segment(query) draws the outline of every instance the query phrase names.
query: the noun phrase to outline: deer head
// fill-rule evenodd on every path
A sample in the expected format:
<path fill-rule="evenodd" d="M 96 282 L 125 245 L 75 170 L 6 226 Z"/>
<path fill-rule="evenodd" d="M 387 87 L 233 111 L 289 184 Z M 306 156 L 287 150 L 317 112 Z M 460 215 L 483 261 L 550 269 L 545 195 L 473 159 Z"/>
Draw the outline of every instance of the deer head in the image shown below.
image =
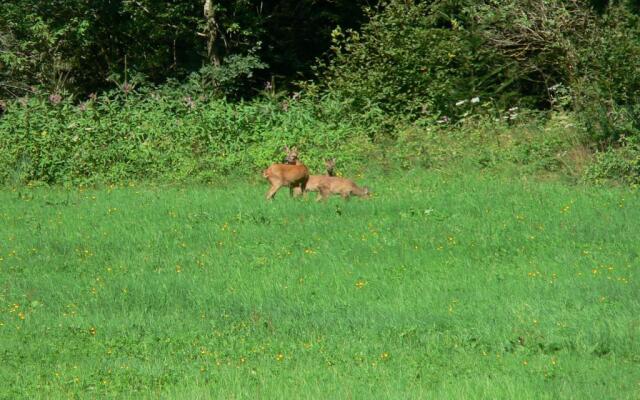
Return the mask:
<path fill-rule="evenodd" d="M 336 161 L 334 157 L 333 159 L 325 160 L 325 165 L 328 177 L 329 176 L 335 176 L 335 172 L 334 171 L 336 165 Z"/>
<path fill-rule="evenodd" d="M 297 147 L 290 148 L 286 145 L 283 150 L 287 153 L 286 158 L 285 156 L 284 162 L 288 164 L 296 164 L 298 161 L 298 151 Z"/>

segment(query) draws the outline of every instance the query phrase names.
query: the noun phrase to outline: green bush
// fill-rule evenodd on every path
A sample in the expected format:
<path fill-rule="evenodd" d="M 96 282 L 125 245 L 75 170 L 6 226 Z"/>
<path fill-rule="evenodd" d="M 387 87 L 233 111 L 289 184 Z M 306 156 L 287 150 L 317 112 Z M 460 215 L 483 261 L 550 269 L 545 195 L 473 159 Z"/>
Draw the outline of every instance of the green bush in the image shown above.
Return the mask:
<path fill-rule="evenodd" d="M 546 174 L 550 173 L 575 177 L 580 173 L 584 163 L 584 159 L 576 159 L 576 150 L 582 150 L 584 131 L 577 123 L 573 114 L 554 112 L 541 112 L 522 110 L 514 110 L 502 114 L 477 116 L 449 124 L 438 124 L 428 120 L 419 120 L 398 128 L 398 138 L 389 150 L 391 161 L 395 166 L 406 169 L 417 167 L 467 171 L 476 169 L 511 169 L 523 174 Z"/>
<path fill-rule="evenodd" d="M 622 137 L 638 136 L 640 130 L 640 77 L 640 17 L 630 12 L 624 6 L 620 5 L 611 8 L 604 17 L 597 33 L 592 36 L 588 46 L 584 48 L 581 56 L 583 75 L 574 85 L 576 96 L 576 109 L 589 133 L 591 140 L 603 146 L 614 144 Z"/>
<path fill-rule="evenodd" d="M 171 87 L 129 92 L 112 92 L 75 105 L 72 98 L 32 98 L 24 102 L 9 103 L 7 112 L 0 120 L 0 147 L 1 151 L 0 182 L 26 182 L 69 183 L 114 182 L 133 179 L 212 181 L 223 175 L 253 174 L 275 161 L 282 160 L 282 145 L 297 145 L 305 162 L 315 171 L 322 171 L 323 158 L 337 157 L 341 164 L 353 170 L 362 165 L 370 155 L 369 137 L 373 124 L 364 117 L 344 114 L 342 105 L 328 99 L 320 105 L 304 100 L 273 101 L 266 99 L 258 101 L 234 103 L 214 99 L 194 98 Z"/>
<path fill-rule="evenodd" d="M 640 137 L 635 136 L 628 138 L 621 138 L 619 147 L 611 147 L 601 152 L 596 153 L 595 160 L 585 171 L 583 181 L 599 184 L 612 181 L 627 184 L 636 185 L 640 184 Z"/>
<path fill-rule="evenodd" d="M 249 92 L 251 87 L 256 85 L 254 73 L 267 67 L 255 54 L 241 55 L 233 54 L 226 58 L 220 66 L 210 65 L 202 67 L 198 73 L 191 74 L 188 86 L 199 93 L 208 93 L 221 98 L 227 98 L 236 99 Z"/>
<path fill-rule="evenodd" d="M 578 2 L 509 0 L 501 2 L 444 0 L 425 2 L 392 0 L 381 3 L 380 7 L 370 11 L 370 19 L 359 32 L 334 30 L 334 56 L 327 65 L 322 65 L 321 84 L 325 90 L 350 101 L 354 111 L 378 107 L 400 119 L 413 120 L 425 117 L 461 117 L 469 111 L 457 106 L 460 102 L 474 98 L 490 103 L 497 109 L 507 109 L 515 105 L 533 109 L 547 109 L 558 105 L 554 89 L 562 85 L 567 88 L 576 74 L 579 48 L 585 47 L 586 39 L 595 27 L 595 15 L 587 5 Z"/>
<path fill-rule="evenodd" d="M 473 82 L 470 78 L 477 64 L 476 47 L 465 30 L 439 26 L 432 20 L 430 6 L 425 3 L 418 3 L 393 1 L 385 4 L 380 12 L 370 11 L 370 20 L 362 29 L 362 33 L 337 29 L 333 32 L 334 44 L 334 56 L 329 64 L 321 66 L 321 84 L 324 90 L 340 98 L 347 99 L 351 109 L 357 112 L 378 109 L 398 119 L 414 119 L 427 115 L 431 116 L 450 113 L 456 100 L 470 98 L 473 93 Z"/>

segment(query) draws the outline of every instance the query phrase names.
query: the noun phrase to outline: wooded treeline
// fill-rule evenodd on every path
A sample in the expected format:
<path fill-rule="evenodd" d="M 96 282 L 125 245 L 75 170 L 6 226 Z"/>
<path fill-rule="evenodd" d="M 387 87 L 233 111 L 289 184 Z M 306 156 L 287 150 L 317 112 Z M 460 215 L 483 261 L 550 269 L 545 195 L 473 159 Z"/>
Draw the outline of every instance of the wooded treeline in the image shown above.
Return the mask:
<path fill-rule="evenodd" d="M 65 92 L 82 96 L 128 84 L 135 85 L 187 82 L 196 73 L 203 84 L 223 96 L 251 97 L 273 80 L 279 85 L 315 78 L 320 85 L 343 88 L 358 101 L 380 99 L 396 112 L 429 108 L 422 93 L 430 92 L 429 102 L 484 95 L 502 99 L 505 104 L 523 103 L 534 108 L 548 108 L 558 101 L 553 93 L 559 86 L 576 88 L 581 80 L 603 79 L 611 96 L 631 100 L 638 88 L 638 31 L 638 0 L 483 0 L 379 1 L 369 0 L 297 1 L 201 0 L 40 0 L 36 1 L 6 0 L 0 7 L 0 97 L 5 99 L 27 95 L 36 87 L 54 93 Z M 397 88 L 384 91 L 392 83 Z M 314 69 L 322 76 L 318 82 Z"/>
<path fill-rule="evenodd" d="M 218 71 L 210 71 L 212 67 L 227 66 L 222 75 L 234 75 L 233 79 L 247 81 L 256 87 L 275 76 L 280 81 L 308 78 L 316 57 L 323 57 L 330 46 L 332 30 L 337 26 L 356 29 L 363 20 L 365 1 L 266 0 L 262 1 L 232 0 L 38 0 L 34 1 L 6 0 L 0 7 L 0 89 L 3 97 L 23 96 L 33 84 L 55 91 L 67 90 L 79 94 L 86 94 L 114 87 L 116 83 L 124 82 L 125 74 L 134 82 L 162 83 L 169 79 L 185 80 L 191 73 L 204 70 L 215 75 Z"/>
<path fill-rule="evenodd" d="M 640 0 L 290 0 L 274 1 L 224 0 L 5 0 L 0 7 L 0 121 L 0 159 L 5 166 L 0 179 L 59 181 L 68 175 L 89 179 L 99 168 L 105 175 L 146 177 L 148 171 L 175 171 L 179 163 L 185 167 L 183 175 L 215 168 L 225 170 L 243 160 L 244 165 L 260 166 L 272 159 L 281 143 L 300 144 L 320 157 L 336 151 L 355 162 L 369 160 L 372 149 L 391 155 L 383 146 L 393 146 L 393 155 L 416 153 L 421 165 L 429 165 L 434 153 L 425 151 L 435 128 L 454 127 L 460 132 L 469 121 L 514 124 L 528 122 L 542 126 L 556 114 L 570 120 L 564 125 L 578 132 L 570 144 L 562 130 L 520 155 L 504 159 L 553 158 L 575 144 L 587 149 L 596 161 L 596 175 L 640 183 Z M 74 165 L 73 152 L 85 144 L 89 149 L 114 149 Z M 66 144 L 57 154 L 42 154 L 43 141 Z M 157 164 L 168 150 L 181 152 L 164 159 L 162 169 Z M 78 134 L 78 125 L 95 134 Z M 36 130 L 45 132 L 37 140 L 31 133 Z M 172 132 L 163 128 L 176 122 Z"/>

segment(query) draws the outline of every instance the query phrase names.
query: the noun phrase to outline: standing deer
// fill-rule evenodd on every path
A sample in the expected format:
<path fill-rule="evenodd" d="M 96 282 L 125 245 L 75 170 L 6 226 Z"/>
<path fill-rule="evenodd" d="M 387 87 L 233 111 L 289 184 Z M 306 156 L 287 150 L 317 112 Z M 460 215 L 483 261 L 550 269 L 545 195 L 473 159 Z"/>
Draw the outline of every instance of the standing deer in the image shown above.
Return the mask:
<path fill-rule="evenodd" d="M 288 186 L 290 190 L 290 195 L 293 196 L 294 189 L 299 189 L 300 193 L 304 193 L 309 177 L 309 172 L 307 167 L 298 160 L 298 153 L 297 148 L 290 149 L 286 145 L 284 150 L 288 153 L 285 159 L 286 164 L 281 164 L 277 163 L 273 164 L 263 171 L 263 175 L 269 182 L 271 186 L 266 195 L 266 200 L 271 200 L 279 189 L 284 186 Z"/>
<path fill-rule="evenodd" d="M 297 147 L 289 148 L 286 144 L 283 149 L 286 153 L 286 155 L 283 161 L 284 163 L 289 164 L 300 164 L 298 156 L 299 152 L 298 153 Z"/>

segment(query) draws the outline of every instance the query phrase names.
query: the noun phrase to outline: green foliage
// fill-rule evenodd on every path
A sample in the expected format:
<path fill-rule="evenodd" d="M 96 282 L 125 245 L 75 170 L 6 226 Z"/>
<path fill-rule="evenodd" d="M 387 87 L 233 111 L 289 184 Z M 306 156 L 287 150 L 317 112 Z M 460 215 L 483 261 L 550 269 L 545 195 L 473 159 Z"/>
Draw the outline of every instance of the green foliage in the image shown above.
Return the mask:
<path fill-rule="evenodd" d="M 517 0 L 479 2 L 469 9 L 474 22 L 471 28 L 474 34 L 481 38 L 488 52 L 495 55 L 492 61 L 497 62 L 493 67 L 497 73 L 489 78 L 495 96 L 510 97 L 509 101 L 530 107 L 545 108 L 554 105 L 553 88 L 563 85 L 572 84 L 576 75 L 579 61 L 578 51 L 584 47 L 595 30 L 596 18 L 591 9 L 585 4 L 578 1 L 546 0 L 539 1 Z"/>
<path fill-rule="evenodd" d="M 122 73 L 127 69 L 132 73 L 142 74 L 155 81 L 182 75 L 184 66 L 193 68 L 194 59 L 199 64 L 198 49 L 203 41 L 195 35 L 194 29 L 202 12 L 201 4 L 192 0 L 181 0 L 170 2 L 158 2 L 146 0 L 135 1 L 101 2 L 44 0 L 36 2 L 26 2 L 19 0 L 8 0 L 3 3 L 3 11 L 0 15 L 0 34 L 12 40 L 1 43 L 4 53 L 13 57 L 2 79 L 24 85 L 39 85 L 50 91 L 66 90 L 77 93 L 87 93 L 109 87 L 108 77 L 114 73 Z M 23 95 L 4 90 L 0 95 L 12 94 Z"/>
<path fill-rule="evenodd" d="M 564 113 L 545 113 L 522 110 L 512 110 L 502 115 L 497 115 L 468 118 L 456 124 L 438 124 L 428 120 L 421 120 L 398 128 L 398 138 L 389 150 L 391 161 L 394 165 L 405 169 L 420 168 L 431 168 L 444 171 L 463 170 L 467 171 L 480 170 L 498 171 L 507 170 L 523 175 L 555 174 L 574 180 L 578 180 L 586 162 L 583 158 L 581 144 L 584 140 L 584 132 L 578 125 L 573 115 Z"/>
<path fill-rule="evenodd" d="M 354 112 L 377 108 L 396 119 L 396 129 L 385 131 L 388 136 L 397 137 L 394 159 L 403 167 L 436 165 L 437 155 L 452 154 L 452 148 L 467 154 L 466 159 L 477 157 L 481 166 L 491 166 L 507 160 L 535 171 L 555 172 L 572 168 L 557 155 L 571 152 L 571 146 L 593 145 L 604 148 L 615 143 L 622 137 L 637 136 L 640 129 L 640 103 L 636 94 L 640 91 L 640 19 L 625 3 L 598 8 L 599 15 L 585 2 L 511 0 L 504 2 L 464 2 L 443 0 L 434 2 L 389 1 L 370 13 L 370 19 L 359 32 L 334 31 L 334 57 L 320 76 L 323 89 L 348 101 Z M 491 141 L 476 143 L 481 147 L 476 154 L 469 147 L 469 134 L 456 135 L 463 141 L 459 146 L 449 143 L 447 149 L 435 149 L 448 141 L 438 137 L 449 123 L 504 114 L 508 117 L 513 105 L 532 110 L 552 110 L 560 114 L 575 111 L 578 117 L 572 124 L 587 133 L 578 135 L 581 143 L 566 143 L 563 130 L 554 130 L 552 135 L 522 142 L 515 140 L 509 149 L 493 149 Z M 423 129 L 413 129 L 412 123 L 422 126 L 431 125 Z M 492 127 L 500 130 L 499 122 Z M 570 175 L 580 175 L 575 169 Z M 319 90 L 309 84 L 308 89 Z"/>
<path fill-rule="evenodd" d="M 624 6 L 615 6 L 605 16 L 597 34 L 590 38 L 589 46 L 585 48 L 582 55 L 584 75 L 575 85 L 577 101 L 576 108 L 593 141 L 603 146 L 615 143 L 622 137 L 637 136 L 640 132 L 640 100 L 638 96 L 640 89 L 640 23 L 640 17 L 631 13 Z"/>
<path fill-rule="evenodd" d="M 201 68 L 198 74 L 193 74 L 190 78 L 190 86 L 194 88 L 197 92 L 213 94 L 223 98 L 232 99 L 246 95 L 251 87 L 256 85 L 253 78 L 255 71 L 264 69 L 268 66 L 261 61 L 258 57 L 252 54 L 246 55 L 241 55 L 233 54 L 226 58 L 220 66 L 209 65 Z"/>
<path fill-rule="evenodd" d="M 558 171 L 562 165 L 558 157 L 559 153 L 566 148 L 566 144 L 558 137 L 553 137 L 535 141 L 516 141 L 513 146 L 513 149 L 510 155 L 512 160 L 516 163 L 530 166 L 535 171 L 542 170 L 552 172 Z"/>
<path fill-rule="evenodd" d="M 614 181 L 625 184 L 636 185 L 640 184 L 640 136 L 627 137 L 621 138 L 619 147 L 611 147 L 604 151 L 596 153 L 595 160 L 586 170 L 583 177 L 585 181 L 598 184 Z"/>
<path fill-rule="evenodd" d="M 9 1 L 2 5 L 2 11 L 0 15 L 0 98 L 13 97 L 18 97 L 32 91 L 31 85 L 40 85 L 46 82 L 53 88 L 59 86 L 64 79 L 69 67 L 58 45 L 73 29 L 71 24 L 56 29 L 48 24 L 43 18 L 32 11 L 23 10 L 13 2 Z"/>
<path fill-rule="evenodd" d="M 586 131 L 590 133 L 590 139 L 601 148 L 604 148 L 614 144 L 625 136 L 638 136 L 640 133 L 640 103 L 636 104 L 621 104 L 612 99 L 609 93 L 605 93 L 595 86 L 599 83 L 586 83 L 584 91 L 580 100 L 579 109 L 577 114 Z"/>
<path fill-rule="evenodd" d="M 382 178 L 364 176 L 357 181 L 376 190 L 373 199 L 346 202 L 336 197 L 323 204 L 292 200 L 281 192 L 271 204 L 263 199 L 267 184 L 251 185 L 231 179 L 224 187 L 112 187 L 101 190 L 24 189 L 0 191 L 0 379 L 0 398 L 37 398 L 322 398 L 559 399 L 635 399 L 638 393 L 640 345 L 638 330 L 638 294 L 640 290 L 638 259 L 640 197 L 629 189 L 585 188 L 525 180 L 498 179 L 478 174 L 448 175 L 415 171 Z"/>
<path fill-rule="evenodd" d="M 213 1 L 212 17 L 205 21 L 200 0 L 95 2 L 46 0 L 37 3 L 7 0 L 0 16 L 0 113 L 6 108 L 6 98 L 24 98 L 11 104 L 0 124 L 1 161 L 1 182 L 42 180 L 48 182 L 113 181 L 120 179 L 213 179 L 217 176 L 260 168 L 276 157 L 277 150 L 285 143 L 303 145 L 313 167 L 332 152 L 357 170 L 366 160 L 393 168 L 436 167 L 463 160 L 475 168 L 493 168 L 508 164 L 530 172 L 565 173 L 579 177 L 585 152 L 600 150 L 598 166 L 634 157 L 606 149 L 640 134 L 640 19 L 634 2 L 494 0 L 383 1 L 365 10 L 367 21 L 359 30 L 348 29 L 361 23 L 360 2 L 263 2 L 259 8 L 244 0 Z M 309 68 L 308 59 L 321 55 L 331 39 L 331 53 L 316 65 L 317 80 L 300 83 L 300 92 L 288 93 L 281 89 Z M 571 116 L 571 129 L 549 127 L 538 115 Z M 631 169 L 618 166 L 602 176 L 633 173 Z M 92 100 L 78 104 L 92 89 L 101 93 Z M 327 37 L 308 39 L 311 31 L 325 32 Z M 204 55 L 207 40 L 213 42 L 213 54 Z M 307 16 L 307 26 L 289 16 Z M 582 160 L 578 163 L 563 159 L 567 153 Z M 526 125 L 527 136 L 511 132 Z"/>
<path fill-rule="evenodd" d="M 455 100 L 472 97 L 474 82 L 472 78 L 477 61 L 476 48 L 469 34 L 464 30 L 438 26 L 431 18 L 431 6 L 425 2 L 418 3 L 394 1 L 384 4 L 380 12 L 370 11 L 370 21 L 363 26 L 361 32 L 336 30 L 333 34 L 334 46 L 334 57 L 329 64 L 321 68 L 321 82 L 329 92 L 350 101 L 353 110 L 368 110 L 376 107 L 398 118 L 415 118 L 421 115 L 435 115 L 451 112 Z"/>
<path fill-rule="evenodd" d="M 497 109 L 506 109 L 514 105 L 542 109 L 557 106 L 552 88 L 571 83 L 576 73 L 578 51 L 594 28 L 595 18 L 590 9 L 579 3 L 554 0 L 535 2 L 521 0 L 473 2 L 444 0 L 434 2 L 392 1 L 384 2 L 380 8 L 370 12 L 370 19 L 359 32 L 333 31 L 335 57 L 322 69 L 321 82 L 328 90 L 353 101 L 354 111 L 375 105 L 401 118 L 415 119 L 430 116 L 460 117 L 464 110 L 454 104 L 476 97 L 489 102 Z"/>
<path fill-rule="evenodd" d="M 67 91 L 81 96 L 115 87 L 108 78 L 114 74 L 140 74 L 156 85 L 172 79 L 187 81 L 190 74 L 211 63 L 207 54 L 207 32 L 202 0 L 177 0 L 167 1 L 145 0 L 95 1 L 75 0 L 41 0 L 35 1 L 3 0 L 0 13 L 0 100 L 22 96 L 34 84 L 48 91 Z M 364 1 L 317 2 L 309 0 L 288 2 L 274 1 L 253 2 L 244 0 L 213 0 L 215 41 L 213 45 L 220 58 L 252 56 L 271 67 L 261 73 L 263 82 L 275 75 L 281 80 L 289 81 L 309 72 L 314 60 L 328 49 L 330 38 L 328 33 L 337 24 L 356 28 L 362 18 L 360 8 Z M 245 84 L 263 85 L 249 79 Z M 255 93 L 247 89 L 245 96 Z"/>
<path fill-rule="evenodd" d="M 307 101 L 288 99 L 281 101 L 258 101 L 234 104 L 223 100 L 192 97 L 172 87 L 127 92 L 117 91 L 90 99 L 76 106 L 70 96 L 61 100 L 33 97 L 26 103 L 11 103 L 5 116 L 0 119 L 0 143 L 2 162 L 0 169 L 0 183 L 41 181 L 51 183 L 115 182 L 138 179 L 210 181 L 227 174 L 254 174 L 257 170 L 282 159 L 282 148 L 285 144 L 298 146 L 306 163 L 320 171 L 324 157 L 336 156 L 350 168 L 357 169 L 366 159 L 371 149 L 368 138 L 371 124 L 369 120 L 341 112 L 342 106 L 329 100 L 319 105 Z"/>
<path fill-rule="evenodd" d="M 303 161 L 316 173 L 324 173 L 323 160 L 335 157 L 344 173 L 380 167 L 392 170 L 413 168 L 462 169 L 500 169 L 511 165 L 523 173 L 547 172 L 577 176 L 583 167 L 567 156 L 578 145 L 583 142 L 581 130 L 569 114 L 539 114 L 513 109 L 503 114 L 481 117 L 471 114 L 456 123 L 437 121 L 427 118 L 401 124 L 388 118 L 384 112 L 373 109 L 361 114 L 353 113 L 344 102 L 328 97 L 319 102 L 306 98 L 290 97 L 267 91 L 262 99 L 247 102 L 233 103 L 213 97 L 208 99 L 203 88 L 188 92 L 184 87 L 166 85 L 155 89 L 121 90 L 93 98 L 77 105 L 72 98 L 34 97 L 27 101 L 10 103 L 7 113 L 0 121 L 0 182 L 7 184 L 42 182 L 61 184 L 113 183 L 135 180 L 172 181 L 217 181 L 229 175 L 259 175 L 259 170 L 274 162 L 282 160 L 282 146 L 298 145 Z M 394 132 L 394 138 L 389 140 L 387 132 Z"/>

